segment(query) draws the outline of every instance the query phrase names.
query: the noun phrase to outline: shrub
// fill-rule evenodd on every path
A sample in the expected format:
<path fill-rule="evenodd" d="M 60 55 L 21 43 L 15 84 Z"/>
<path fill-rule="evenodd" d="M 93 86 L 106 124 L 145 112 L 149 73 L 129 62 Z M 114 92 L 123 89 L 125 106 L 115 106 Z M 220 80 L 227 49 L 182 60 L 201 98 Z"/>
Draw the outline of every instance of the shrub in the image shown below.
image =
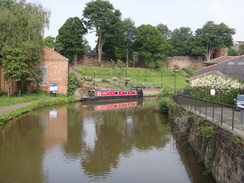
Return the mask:
<path fill-rule="evenodd" d="M 69 73 L 68 78 L 68 96 L 73 96 L 74 94 L 75 88 L 76 90 L 79 86 L 80 88 L 80 84 L 77 77 L 76 78 L 75 74 L 71 73 Z"/>
<path fill-rule="evenodd" d="M 231 77 L 223 77 L 216 75 L 208 75 L 195 79 L 190 82 L 190 94 L 195 97 L 207 100 L 211 100 L 217 102 L 225 103 L 229 104 L 233 103 L 233 101 L 238 93 L 242 92 L 244 88 L 244 84 L 240 83 L 238 80 L 230 78 Z M 216 90 L 216 94 L 211 96 L 210 92 L 211 88 Z"/>

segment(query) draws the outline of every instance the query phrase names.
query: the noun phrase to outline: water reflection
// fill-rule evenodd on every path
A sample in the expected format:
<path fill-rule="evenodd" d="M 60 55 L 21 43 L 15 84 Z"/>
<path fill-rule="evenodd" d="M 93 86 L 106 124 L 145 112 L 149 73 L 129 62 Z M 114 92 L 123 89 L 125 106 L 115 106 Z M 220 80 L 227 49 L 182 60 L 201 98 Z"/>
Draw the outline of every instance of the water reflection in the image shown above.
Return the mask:
<path fill-rule="evenodd" d="M 123 107 L 119 109 L 107 110 L 94 110 L 100 108 L 94 104 L 86 106 L 80 103 L 50 110 L 46 109 L 42 112 L 36 112 L 19 119 L 11 125 L 0 132 L 0 182 L 23 182 L 27 183 L 32 182 L 55 182 L 112 182 L 190 182 L 186 172 L 193 170 L 185 170 L 175 145 L 169 124 L 166 116 L 154 111 L 155 102 L 151 101 L 149 102 L 135 101 L 138 105 L 128 105 L 128 102 L 122 102 Z M 107 104 L 111 106 L 115 104 Z"/>

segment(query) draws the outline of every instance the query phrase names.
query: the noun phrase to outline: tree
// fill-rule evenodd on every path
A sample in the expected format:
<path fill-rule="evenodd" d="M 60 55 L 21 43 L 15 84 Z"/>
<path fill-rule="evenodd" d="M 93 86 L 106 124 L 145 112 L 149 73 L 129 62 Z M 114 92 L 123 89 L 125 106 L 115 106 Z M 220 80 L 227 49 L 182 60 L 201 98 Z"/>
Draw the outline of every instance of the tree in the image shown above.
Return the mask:
<path fill-rule="evenodd" d="M 238 50 L 237 50 L 233 48 L 229 48 L 228 51 L 228 56 L 238 56 Z"/>
<path fill-rule="evenodd" d="M 176 29 L 172 32 L 171 37 L 169 40 L 169 44 L 170 43 L 172 47 L 171 54 L 173 56 L 189 56 L 191 53 L 191 51 L 189 47 L 190 41 L 189 41 L 193 36 L 193 34 L 190 28 L 188 27 L 182 27 L 178 29 Z"/>
<path fill-rule="evenodd" d="M 204 50 L 206 59 L 209 60 L 210 60 L 213 53 L 218 49 L 222 48 L 231 47 L 233 44 L 233 39 L 232 37 L 235 33 L 235 29 L 229 27 L 223 23 L 219 24 L 216 24 L 212 21 L 208 21 L 202 28 L 196 30 L 195 35 L 198 48 L 199 47 L 201 47 L 200 50 Z M 196 53 L 196 51 L 193 51 L 193 53 Z"/>
<path fill-rule="evenodd" d="M 126 67 L 128 67 L 129 60 L 129 56 L 131 52 L 132 46 L 135 39 L 135 29 L 136 31 L 135 22 L 130 18 L 126 18 L 125 20 L 124 18 L 124 23 L 125 31 L 124 29 L 125 35 L 125 39 L 126 55 Z"/>
<path fill-rule="evenodd" d="M 77 17 L 75 17 L 67 19 L 63 26 L 59 29 L 59 33 L 56 39 L 57 39 L 56 43 L 57 43 L 58 48 L 57 50 L 71 61 L 73 61 L 75 66 L 76 66 L 77 61 L 78 57 L 84 55 L 85 51 L 85 42 L 84 35 L 87 31 L 81 19 Z"/>
<path fill-rule="evenodd" d="M 244 43 L 243 43 L 239 45 L 239 55 L 243 55 L 244 53 Z"/>
<path fill-rule="evenodd" d="M 111 36 L 108 36 L 102 50 L 104 57 L 109 60 L 112 59 L 116 60 L 119 59 L 125 58 L 125 47 L 124 43 L 125 38 L 124 31 L 124 26 L 122 21 L 118 21 L 115 26 L 111 27 L 113 29 L 109 29 L 108 31 L 110 35 Z"/>
<path fill-rule="evenodd" d="M 132 57 L 132 61 L 131 62 L 133 63 L 133 67 L 134 69 L 136 62 L 137 64 L 139 60 L 138 56 L 138 53 L 137 52 L 133 52 Z"/>
<path fill-rule="evenodd" d="M 162 36 L 160 32 L 154 26 L 148 25 L 140 25 L 136 30 L 136 39 L 134 45 L 134 50 L 139 53 L 138 54 L 139 57 L 147 66 L 150 62 L 150 64 L 154 64 L 155 67 L 160 67 L 162 64 L 162 62 L 166 57 L 170 49 L 170 46 L 165 40 Z"/>
<path fill-rule="evenodd" d="M 37 67 L 42 59 L 43 58 L 44 50 L 43 38 L 44 28 L 48 26 L 50 13 L 48 11 L 44 10 L 42 6 L 37 4 L 28 3 L 24 0 L 2 0 L 0 3 L 0 41 L 2 44 L 1 54 L 3 57 L 3 65 L 5 78 L 11 87 L 12 82 L 19 82 L 19 91 L 25 87 L 30 91 L 31 83 L 36 83 L 40 81 L 41 76 L 41 72 L 38 72 Z"/>
<path fill-rule="evenodd" d="M 51 36 L 46 36 L 48 37 L 44 38 L 44 45 L 50 48 L 55 48 L 55 46 L 56 38 Z"/>
<path fill-rule="evenodd" d="M 121 22 L 120 18 L 121 14 L 119 10 L 115 10 L 112 4 L 107 1 L 100 0 L 96 0 L 88 3 L 87 3 L 85 8 L 83 11 L 83 16 L 86 21 L 87 30 L 88 29 L 92 31 L 95 27 L 96 35 L 98 38 L 98 46 L 97 44 L 98 52 L 98 61 L 101 62 L 102 52 L 103 46 L 106 42 L 107 38 L 114 36 L 110 33 L 114 31 L 110 31 L 115 29 L 117 24 Z"/>
<path fill-rule="evenodd" d="M 171 38 L 171 34 L 172 32 L 168 29 L 167 25 L 165 25 L 161 23 L 157 25 L 156 28 L 160 31 L 162 35 L 165 39 L 167 41 Z"/>

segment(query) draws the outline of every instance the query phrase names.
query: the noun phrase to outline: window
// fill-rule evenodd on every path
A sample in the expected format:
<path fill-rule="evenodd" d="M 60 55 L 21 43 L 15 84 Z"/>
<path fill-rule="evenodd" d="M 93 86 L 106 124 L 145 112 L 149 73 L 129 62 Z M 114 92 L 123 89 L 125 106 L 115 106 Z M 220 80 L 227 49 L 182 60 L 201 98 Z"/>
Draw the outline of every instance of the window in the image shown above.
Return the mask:
<path fill-rule="evenodd" d="M 230 66 L 232 66 L 236 63 L 234 62 L 228 62 L 229 67 Z"/>
<path fill-rule="evenodd" d="M 244 62 L 240 62 L 239 61 L 238 66 L 244 66 Z"/>
<path fill-rule="evenodd" d="M 42 82 L 39 83 L 42 84 L 47 84 L 48 82 L 48 67 L 44 66 L 40 66 L 37 68 L 41 70 L 43 75 L 42 76 Z"/>

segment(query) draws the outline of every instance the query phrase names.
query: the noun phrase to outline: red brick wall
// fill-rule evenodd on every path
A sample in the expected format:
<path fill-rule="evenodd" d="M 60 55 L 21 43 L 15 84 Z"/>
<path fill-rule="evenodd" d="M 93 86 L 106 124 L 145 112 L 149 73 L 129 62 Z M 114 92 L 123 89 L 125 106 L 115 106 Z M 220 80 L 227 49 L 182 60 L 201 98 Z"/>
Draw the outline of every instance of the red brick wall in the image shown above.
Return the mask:
<path fill-rule="evenodd" d="M 180 68 L 180 69 L 188 67 L 203 67 L 203 61 L 201 58 L 186 56 L 177 56 L 175 57 L 167 57 L 165 63 L 164 68 L 174 69 L 176 66 Z M 97 57 L 95 56 L 85 56 L 85 57 L 79 60 L 78 62 L 78 66 L 98 66 L 97 63 Z M 109 61 L 107 61 L 103 60 L 102 63 L 103 66 L 108 66 Z M 141 63 L 139 63 L 135 65 L 137 66 L 135 67 L 145 67 L 145 64 Z M 130 62 L 129 65 L 131 67 L 133 66 Z M 124 63 L 126 62 L 124 61 L 123 61 Z"/>
<path fill-rule="evenodd" d="M 48 69 L 48 80 L 47 84 L 40 84 L 41 89 L 48 91 L 50 91 L 50 84 L 56 83 L 57 85 L 57 93 L 67 95 L 68 83 L 68 61 L 43 61 L 40 66 L 46 66 Z"/>
<path fill-rule="evenodd" d="M 168 57 L 166 58 L 166 62 L 164 68 L 174 69 L 176 66 L 180 69 L 190 67 L 203 67 L 203 60 L 201 58 L 186 56 L 176 56 L 174 57 Z"/>

